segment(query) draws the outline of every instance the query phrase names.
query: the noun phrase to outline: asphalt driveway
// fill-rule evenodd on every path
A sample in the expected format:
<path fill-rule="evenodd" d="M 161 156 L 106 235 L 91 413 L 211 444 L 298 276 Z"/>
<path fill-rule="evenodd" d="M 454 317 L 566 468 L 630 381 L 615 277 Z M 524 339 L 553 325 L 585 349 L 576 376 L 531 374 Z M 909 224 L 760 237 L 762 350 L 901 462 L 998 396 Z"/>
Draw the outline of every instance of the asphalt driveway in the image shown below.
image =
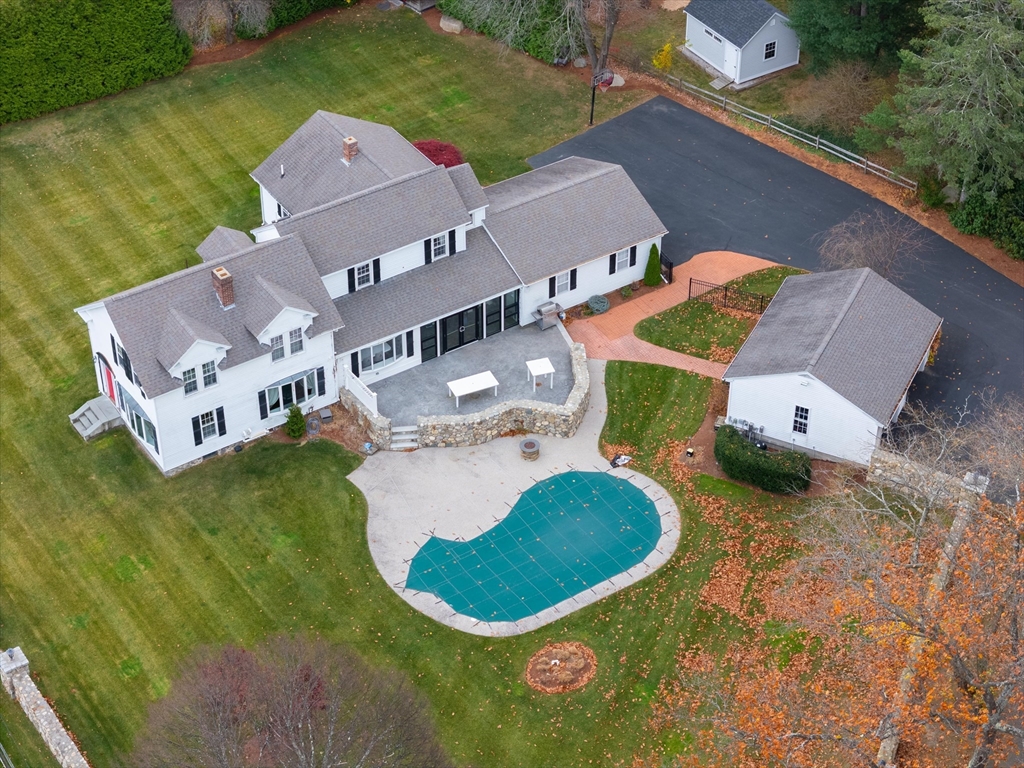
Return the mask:
<path fill-rule="evenodd" d="M 664 240 L 664 253 L 677 265 L 704 251 L 731 250 L 814 271 L 820 269 L 813 237 L 858 210 L 889 207 L 863 192 L 664 97 L 658 97 L 528 160 L 534 168 L 574 155 L 621 164 L 670 231 Z M 900 287 L 944 318 L 943 339 L 936 364 L 916 378 L 910 399 L 948 408 L 962 405 L 967 395 L 992 387 L 999 393 L 1024 393 L 1024 289 L 929 230 L 922 228 L 928 247 L 921 269 L 901 283 Z"/>

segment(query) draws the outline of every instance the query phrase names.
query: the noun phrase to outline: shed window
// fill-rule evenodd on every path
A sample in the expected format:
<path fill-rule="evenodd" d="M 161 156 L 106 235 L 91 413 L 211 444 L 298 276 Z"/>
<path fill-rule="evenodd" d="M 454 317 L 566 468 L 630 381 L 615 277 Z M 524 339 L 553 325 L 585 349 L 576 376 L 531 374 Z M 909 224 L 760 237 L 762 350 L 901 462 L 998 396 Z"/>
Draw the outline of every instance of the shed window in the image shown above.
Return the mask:
<path fill-rule="evenodd" d="M 776 41 L 772 41 L 765 44 L 764 55 L 764 60 L 768 60 L 774 58 L 776 54 Z"/>
<path fill-rule="evenodd" d="M 793 431 L 802 434 L 807 434 L 808 430 L 809 414 L 809 409 L 801 406 L 796 406 L 793 423 Z"/>

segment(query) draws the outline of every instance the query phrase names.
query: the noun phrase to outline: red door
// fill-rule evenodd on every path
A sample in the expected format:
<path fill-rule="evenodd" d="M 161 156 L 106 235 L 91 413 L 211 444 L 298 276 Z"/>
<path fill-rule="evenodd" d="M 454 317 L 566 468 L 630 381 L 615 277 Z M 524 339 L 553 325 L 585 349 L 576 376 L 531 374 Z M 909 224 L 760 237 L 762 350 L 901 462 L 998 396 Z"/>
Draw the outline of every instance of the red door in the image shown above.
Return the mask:
<path fill-rule="evenodd" d="M 113 403 L 116 405 L 115 389 L 113 374 L 109 367 L 101 363 L 101 367 L 105 383 L 104 390 Z"/>

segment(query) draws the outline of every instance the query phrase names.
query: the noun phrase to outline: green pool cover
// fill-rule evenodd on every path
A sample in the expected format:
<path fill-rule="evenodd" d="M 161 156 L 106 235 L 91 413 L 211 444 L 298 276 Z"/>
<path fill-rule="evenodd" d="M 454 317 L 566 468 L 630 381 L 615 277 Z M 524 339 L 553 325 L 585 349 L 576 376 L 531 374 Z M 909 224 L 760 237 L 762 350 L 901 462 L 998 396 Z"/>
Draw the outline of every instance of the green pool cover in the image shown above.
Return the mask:
<path fill-rule="evenodd" d="M 520 620 L 578 594 L 640 563 L 654 548 L 662 532 L 660 517 L 652 500 L 634 484 L 605 473 L 572 471 L 551 477 L 525 491 L 505 519 L 484 534 L 462 543 L 431 536 L 413 558 L 405 587 L 435 594 L 459 613 L 487 622 Z M 490 519 L 489 510 L 480 509 L 481 519 Z"/>

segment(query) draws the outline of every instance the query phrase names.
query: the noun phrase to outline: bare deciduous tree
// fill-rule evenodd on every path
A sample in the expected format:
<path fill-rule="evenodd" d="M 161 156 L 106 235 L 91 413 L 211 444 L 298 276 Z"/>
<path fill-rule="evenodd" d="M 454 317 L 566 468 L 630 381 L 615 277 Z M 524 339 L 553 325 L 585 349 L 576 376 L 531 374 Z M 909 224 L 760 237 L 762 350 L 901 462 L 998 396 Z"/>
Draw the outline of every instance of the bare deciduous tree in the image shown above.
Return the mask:
<path fill-rule="evenodd" d="M 868 267 L 886 279 L 897 281 L 910 272 L 919 263 L 926 244 L 924 230 L 907 217 L 880 209 L 867 212 L 859 211 L 819 235 L 819 253 L 822 266 L 828 270 L 833 270 Z"/>
<path fill-rule="evenodd" d="M 435 739 L 427 710 L 414 688 L 398 673 L 372 669 L 350 650 L 318 640 L 281 638 L 269 641 L 251 652 L 230 646 L 218 652 L 205 652 L 199 662 L 187 668 L 168 696 L 153 706 L 148 726 L 136 749 L 134 763 L 145 768 L 179 768 L 183 766 L 209 766 L 213 768 L 339 768 L 346 766 L 365 768 L 447 768 L 451 764 Z"/>
<path fill-rule="evenodd" d="M 172 6 L 175 23 L 187 34 L 197 49 L 207 48 L 220 42 L 233 43 L 238 30 L 246 30 L 254 34 L 265 34 L 272 10 L 274 0 L 173 0 Z"/>

